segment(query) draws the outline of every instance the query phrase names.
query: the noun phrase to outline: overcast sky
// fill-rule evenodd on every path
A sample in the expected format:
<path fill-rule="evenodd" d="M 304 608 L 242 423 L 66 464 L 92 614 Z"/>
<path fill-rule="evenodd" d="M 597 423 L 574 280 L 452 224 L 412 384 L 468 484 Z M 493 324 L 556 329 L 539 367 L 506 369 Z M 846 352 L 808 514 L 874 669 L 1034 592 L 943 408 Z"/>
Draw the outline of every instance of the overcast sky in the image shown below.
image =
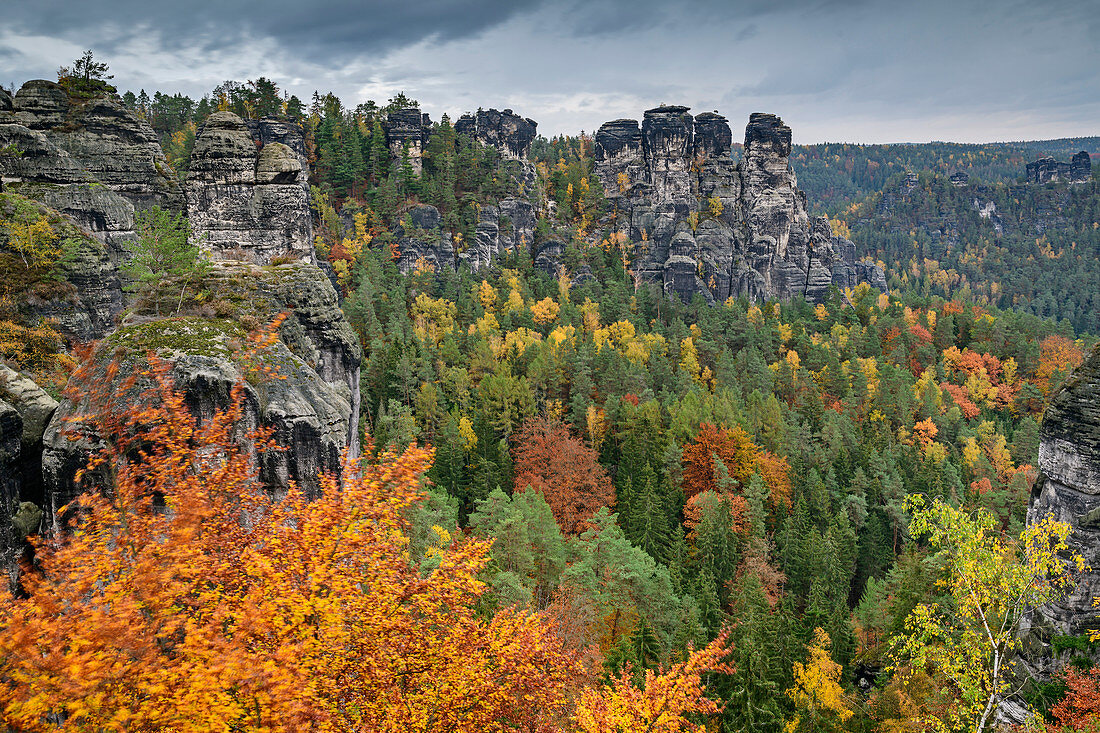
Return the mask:
<path fill-rule="evenodd" d="M 402 89 L 436 119 L 484 107 L 510 108 L 537 121 L 544 135 L 590 131 L 612 118 L 633 117 L 660 103 L 685 104 L 695 112 L 717 110 L 729 118 L 737 136 L 752 111 L 779 113 L 793 129 L 796 144 L 829 141 L 878 142 L 945 140 L 970 142 L 1100 135 L 1100 2 L 1096 0 L 834 0 L 428 0 L 171 0 L 5 0 L 0 18 L 0 84 L 56 77 L 56 69 L 89 48 L 110 65 L 119 90 L 182 92 L 198 97 L 223 81 L 267 76 L 308 102 L 313 90 L 333 91 L 351 106 L 370 98 L 382 103 Z"/>

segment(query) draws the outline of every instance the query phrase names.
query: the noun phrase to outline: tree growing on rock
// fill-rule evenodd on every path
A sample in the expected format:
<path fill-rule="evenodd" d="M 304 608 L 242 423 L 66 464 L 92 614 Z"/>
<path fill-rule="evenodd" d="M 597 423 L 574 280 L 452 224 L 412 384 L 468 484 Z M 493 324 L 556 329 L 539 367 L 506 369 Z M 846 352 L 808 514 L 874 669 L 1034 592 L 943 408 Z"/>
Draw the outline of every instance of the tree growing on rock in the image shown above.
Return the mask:
<path fill-rule="evenodd" d="M 135 212 L 135 225 L 138 235 L 136 241 L 129 245 L 130 258 L 120 268 L 134 279 L 134 288 L 143 290 L 155 300 L 155 307 L 158 314 L 160 306 L 160 288 L 167 280 L 173 280 L 180 285 L 180 293 L 176 309 L 178 313 L 188 286 L 208 271 L 209 263 L 198 244 L 193 241 L 189 221 L 180 213 L 174 213 L 153 205 L 149 210 Z"/>

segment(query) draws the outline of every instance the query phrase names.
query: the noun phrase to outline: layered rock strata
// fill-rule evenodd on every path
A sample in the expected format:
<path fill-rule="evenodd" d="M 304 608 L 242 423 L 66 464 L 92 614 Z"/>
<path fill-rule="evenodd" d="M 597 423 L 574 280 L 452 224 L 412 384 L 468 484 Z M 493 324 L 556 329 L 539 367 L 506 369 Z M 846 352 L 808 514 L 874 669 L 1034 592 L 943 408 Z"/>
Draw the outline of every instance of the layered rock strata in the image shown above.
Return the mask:
<path fill-rule="evenodd" d="M 536 136 L 537 123 L 530 119 L 521 117 L 509 109 L 501 111 L 495 109 L 479 110 L 474 114 L 463 114 L 455 124 L 456 133 L 466 135 L 482 143 L 496 148 L 506 157 L 525 161 L 529 156 L 531 144 Z"/>
<path fill-rule="evenodd" d="M 156 135 L 148 123 L 125 107 L 116 95 L 101 95 L 89 99 L 71 98 L 60 85 L 46 80 L 33 80 L 24 84 L 12 101 L 12 122 L 44 134 L 50 143 L 65 151 L 98 182 L 127 199 L 139 210 L 155 205 L 181 212 L 184 207 L 183 191 L 160 146 Z"/>
<path fill-rule="evenodd" d="M 431 123 L 427 114 L 423 114 L 415 107 L 390 111 L 382 123 L 382 127 L 393 165 L 400 165 L 406 156 L 415 175 L 421 175 L 423 151 L 429 136 Z"/>
<path fill-rule="evenodd" d="M 22 292 L 16 291 L 17 304 L 30 324 L 43 319 L 51 320 L 53 329 L 71 341 L 83 342 L 103 337 L 114 325 L 116 316 L 123 308 L 122 286 L 107 246 L 75 224 L 71 219 L 40 203 L 23 197 L 13 191 L 0 194 L 0 221 L 44 219 L 58 240 L 66 243 L 66 255 L 54 269 L 54 279 Z M 19 258 L 10 245 L 10 229 L 0 224 L 0 255 L 20 270 Z"/>
<path fill-rule="evenodd" d="M 300 165 L 298 181 L 308 192 L 309 188 L 309 161 L 303 129 L 297 121 L 274 116 L 266 116 L 257 120 L 251 119 L 245 121 L 255 144 L 261 148 L 272 143 L 280 143 L 290 149 L 298 159 Z"/>
<path fill-rule="evenodd" d="M 1057 182 L 1074 183 L 1082 183 L 1091 180 L 1091 162 L 1089 154 L 1085 151 L 1081 151 L 1072 157 L 1070 162 L 1059 161 L 1049 155 L 1027 164 L 1026 169 L 1026 177 L 1028 182 L 1037 184 Z"/>
<path fill-rule="evenodd" d="M 1087 360 L 1077 368 L 1050 400 L 1042 422 L 1038 461 L 1040 475 L 1033 489 L 1028 512 L 1028 522 L 1035 522 L 1050 513 L 1058 520 L 1068 522 L 1074 529 L 1068 541 L 1072 549 L 1082 555 L 1090 568 L 1077 576 L 1077 586 L 1066 599 L 1044 606 L 1037 615 L 1037 622 L 1055 633 L 1076 635 L 1086 633 L 1100 626 L 1100 609 L 1094 608 L 1093 601 L 1100 596 L 1100 348 L 1095 348 Z"/>
<path fill-rule="evenodd" d="M 612 208 L 610 224 L 624 235 L 634 253 L 633 269 L 642 279 L 660 283 L 666 291 L 688 301 L 697 293 L 710 303 L 741 296 L 752 299 L 804 297 L 816 301 L 823 299 L 830 285 L 846 287 L 865 281 L 884 290 L 885 276 L 877 266 L 858 262 L 851 241 L 833 235 L 826 217 L 811 218 L 790 163 L 791 131 L 776 115 L 753 113 L 746 130 L 744 156 L 737 164 L 731 158 L 732 135 L 726 119 L 714 112 L 692 116 L 684 106 L 664 106 L 646 111 L 640 127 L 637 121 L 622 119 L 604 124 L 595 136 L 595 168 Z"/>
<path fill-rule="evenodd" d="M 225 111 L 211 114 L 196 139 L 185 184 L 188 216 L 196 240 L 217 259 L 240 259 L 262 264 L 269 263 L 277 256 L 291 256 L 313 262 L 312 225 L 309 209 L 309 191 L 301 183 L 308 177 L 295 150 L 280 142 L 256 143 L 247 125 L 235 113 Z"/>
<path fill-rule="evenodd" d="M 230 313 L 225 318 L 193 316 L 154 320 L 140 314 L 131 315 L 132 322 L 109 335 L 95 355 L 93 384 L 115 395 L 116 404 L 139 403 L 144 385 L 126 386 L 126 380 L 151 351 L 171 362 L 176 387 L 184 392 L 188 405 L 198 417 L 209 417 L 215 409 L 227 407 L 233 384 L 244 383 L 245 403 L 242 428 L 261 426 L 272 428 L 276 442 L 285 449 L 256 456 L 261 479 L 274 494 L 284 493 L 292 480 L 310 495 L 318 491 L 318 472 L 339 470 L 342 453 L 358 454 L 360 342 L 340 311 L 336 294 L 326 276 L 313 265 L 298 262 L 268 268 L 236 262 L 217 263 L 202 287 Z M 93 407 L 91 395 L 83 394 L 77 399 L 63 400 L 44 431 L 42 465 L 49 521 L 54 524 L 58 509 L 95 484 L 95 477 L 78 486 L 75 476 L 101 444 L 94 434 L 71 441 L 71 428 L 88 425 L 85 417 Z M 281 312 L 287 313 L 276 342 L 259 356 L 265 368 L 274 368 L 281 378 L 246 378 L 250 372 L 234 348 L 246 338 L 245 321 L 251 324 Z M 112 359 L 122 362 L 114 373 L 108 367 Z"/>

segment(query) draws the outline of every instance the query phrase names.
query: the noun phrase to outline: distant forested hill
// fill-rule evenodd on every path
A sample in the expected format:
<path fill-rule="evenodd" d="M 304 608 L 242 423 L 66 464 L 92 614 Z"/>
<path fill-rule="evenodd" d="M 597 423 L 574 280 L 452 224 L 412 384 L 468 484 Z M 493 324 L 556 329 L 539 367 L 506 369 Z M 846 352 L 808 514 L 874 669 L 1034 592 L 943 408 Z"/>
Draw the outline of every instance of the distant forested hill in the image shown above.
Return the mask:
<path fill-rule="evenodd" d="M 920 144 L 865 145 L 846 143 L 829 143 L 814 145 L 794 146 L 790 162 L 797 172 L 800 187 L 806 191 L 812 210 L 816 213 L 841 214 L 846 207 L 884 188 L 890 177 L 898 173 L 926 171 L 947 177 L 956 173 L 965 173 L 971 183 L 993 184 L 1023 182 L 1027 163 L 1048 155 L 1064 161 L 1083 149 L 1095 160 L 1100 153 L 1100 136 L 1039 141 L 972 144 L 941 142 Z"/>

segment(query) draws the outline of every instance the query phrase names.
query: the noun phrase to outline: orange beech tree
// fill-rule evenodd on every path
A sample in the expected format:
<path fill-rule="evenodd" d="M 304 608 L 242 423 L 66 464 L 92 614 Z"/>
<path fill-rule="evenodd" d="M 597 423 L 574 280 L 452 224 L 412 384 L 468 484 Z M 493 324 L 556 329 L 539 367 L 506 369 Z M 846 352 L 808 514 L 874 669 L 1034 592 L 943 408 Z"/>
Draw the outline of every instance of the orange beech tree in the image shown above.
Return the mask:
<path fill-rule="evenodd" d="M 759 473 L 770 492 L 770 501 L 773 507 L 789 507 L 791 502 L 790 468 L 786 459 L 759 448 L 739 425 L 729 429 L 703 422 L 693 442 L 685 446 L 682 453 L 684 494 L 688 498 L 705 491 L 720 491 L 713 458 L 718 457 L 725 465 L 731 478 L 740 489 L 746 487 L 753 473 Z"/>
<path fill-rule="evenodd" d="M 684 716 L 691 713 L 699 717 L 713 716 L 720 712 L 721 706 L 705 696 L 704 674 L 709 671 L 730 673 L 734 670 L 722 660 L 728 655 L 727 634 L 723 633 L 706 647 L 689 655 L 687 659 L 662 671 L 646 670 L 643 685 L 635 685 L 631 670 L 626 668 L 612 681 L 610 690 L 588 688 L 582 693 L 577 708 L 576 719 L 577 729 L 582 733 L 604 733 L 611 730 L 620 733 L 706 733 L 708 726 L 689 722 Z"/>
<path fill-rule="evenodd" d="M 107 491 L 84 494 L 71 518 L 72 530 L 60 541 L 37 543 L 38 564 L 23 574 L 24 597 L 7 596 L 0 613 L 0 698 L 6 723 L 22 730 L 449 730 L 550 729 L 568 716 L 568 690 L 579 685 L 583 671 L 543 617 L 507 610 L 486 621 L 472 610 L 483 586 L 476 577 L 487 561 L 488 541 L 473 541 L 451 547 L 436 570 L 424 577 L 407 559 L 406 512 L 417 498 L 433 453 L 416 447 L 361 468 L 348 462 L 341 477 L 323 476 L 321 496 L 312 502 L 296 489 L 274 502 L 257 479 L 253 455 L 238 445 L 274 448 L 266 435 L 235 436 L 244 391 L 238 384 L 231 405 L 198 424 L 173 386 L 168 364 L 156 362 L 137 376 L 154 382 L 137 410 L 96 413 L 90 422 L 108 444 L 88 467 L 112 477 Z"/>
<path fill-rule="evenodd" d="M 529 487 L 543 495 L 564 532 L 575 535 L 584 530 L 587 522 L 597 510 L 613 503 L 614 491 L 606 470 L 600 465 L 598 453 L 571 434 L 567 424 L 551 416 L 539 416 L 527 420 L 514 436 L 515 487 L 521 491 Z"/>
<path fill-rule="evenodd" d="M 82 477 L 108 477 L 66 511 L 70 528 L 59 538 L 35 541 L 37 562 L 23 571 L 21 594 L 6 594 L 0 605 L 0 705 L 5 723 L 18 730 L 481 731 L 548 731 L 574 728 L 576 699 L 583 701 L 580 711 L 614 705 L 621 688 L 591 685 L 578 651 L 567 648 L 553 623 L 543 616 L 509 608 L 486 619 L 474 609 L 484 587 L 477 577 L 488 561 L 489 541 L 472 540 L 444 549 L 438 568 L 424 575 L 408 558 L 408 511 L 418 500 L 433 451 L 416 447 L 360 465 L 347 461 L 341 476 L 322 476 L 320 496 L 311 501 L 293 486 L 282 500 L 274 500 L 258 480 L 253 451 L 278 449 L 264 431 L 241 434 L 243 384 L 234 387 L 229 405 L 199 422 L 174 387 L 169 365 L 152 358 L 126 385 L 150 384 L 135 407 L 123 410 L 108 397 L 83 421 L 106 443 Z M 725 648 L 718 642 L 689 656 L 685 667 L 670 670 L 680 691 L 670 698 L 658 684 L 642 696 L 666 695 L 666 718 L 713 709 L 690 676 L 715 665 Z"/>

